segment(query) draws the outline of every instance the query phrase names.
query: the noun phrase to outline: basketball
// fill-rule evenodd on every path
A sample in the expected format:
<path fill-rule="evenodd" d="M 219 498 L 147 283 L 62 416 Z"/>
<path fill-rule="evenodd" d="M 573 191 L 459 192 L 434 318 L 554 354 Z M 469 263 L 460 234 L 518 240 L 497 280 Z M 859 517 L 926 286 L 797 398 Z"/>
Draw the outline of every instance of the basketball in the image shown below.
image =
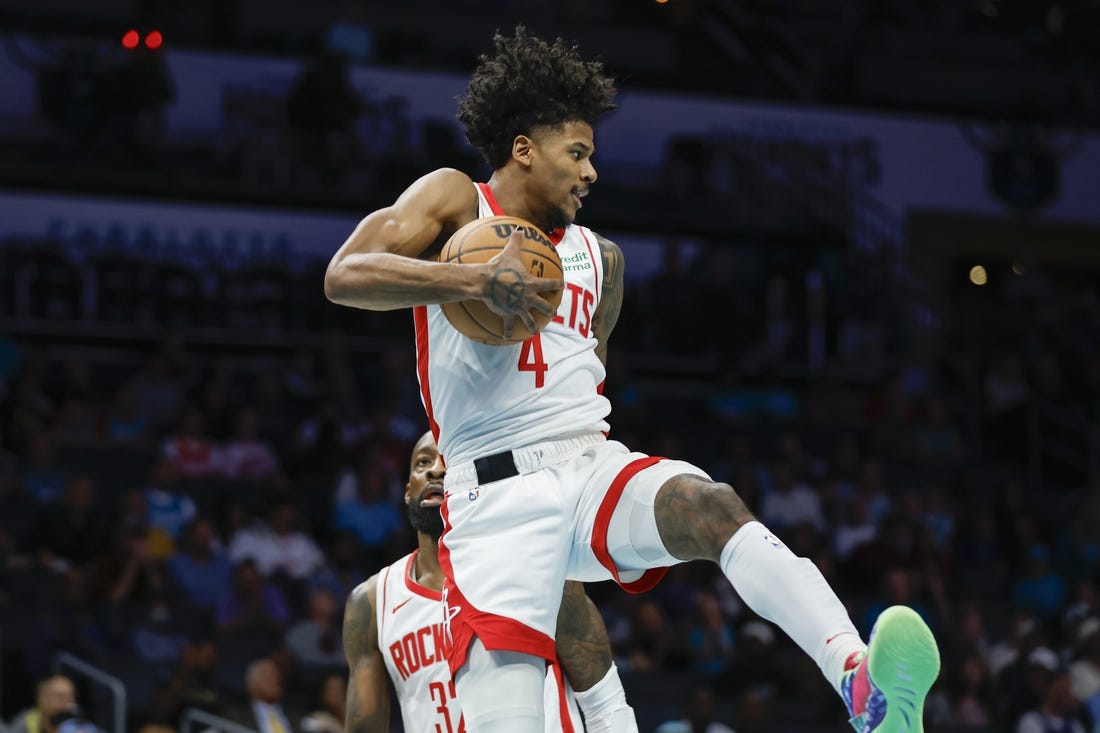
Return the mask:
<path fill-rule="evenodd" d="M 560 259 L 548 236 L 540 229 L 526 220 L 509 216 L 494 216 L 474 220 L 457 230 L 444 245 L 439 257 L 439 262 L 482 263 L 493 258 L 504 248 L 516 227 L 521 227 L 524 235 L 520 253 L 531 275 L 549 278 L 562 278 L 563 272 Z M 489 345 L 506 345 L 520 343 L 533 335 L 518 317 L 513 323 L 511 339 L 503 337 L 503 318 L 478 299 L 441 304 L 441 308 L 449 323 L 462 334 L 475 341 Z M 539 293 L 557 309 L 563 294 L 560 290 Z M 532 309 L 531 314 L 540 331 L 552 318 Z"/>

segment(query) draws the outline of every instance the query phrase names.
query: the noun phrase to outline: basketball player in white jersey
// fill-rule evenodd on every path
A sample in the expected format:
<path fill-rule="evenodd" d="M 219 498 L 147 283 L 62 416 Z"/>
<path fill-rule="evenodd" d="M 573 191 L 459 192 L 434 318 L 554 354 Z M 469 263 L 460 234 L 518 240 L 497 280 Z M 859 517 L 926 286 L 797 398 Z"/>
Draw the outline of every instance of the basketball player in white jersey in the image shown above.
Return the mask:
<path fill-rule="evenodd" d="M 493 54 L 481 58 L 458 109 L 467 137 L 494 169 L 487 184 L 479 186 L 459 170 L 439 169 L 414 182 L 393 204 L 367 215 L 335 255 L 326 274 L 325 291 L 331 301 L 364 309 L 415 308 L 419 383 L 429 422 L 448 465 L 440 554 L 447 618 L 444 632 L 466 722 L 480 733 L 540 733 L 543 729 L 543 669 L 554 653 L 554 635 L 563 579 L 593 581 L 611 578 L 630 591 L 651 588 L 667 566 L 695 558 L 715 561 L 752 610 L 781 627 L 816 663 L 844 701 L 856 729 L 874 733 L 922 732 L 923 701 L 939 670 L 939 652 L 929 629 L 909 607 L 891 607 L 879 617 L 868 644 L 861 640 L 844 607 L 813 562 L 795 555 L 752 515 L 731 486 L 711 481 L 704 471 L 687 463 L 634 453 L 606 436 L 610 403 L 601 394 L 608 340 L 619 314 L 623 292 L 623 254 L 618 246 L 573 222 L 595 180 L 593 124 L 613 107 L 614 85 L 598 62 L 585 61 L 574 46 L 541 41 L 519 28 L 512 36 L 495 36 Z M 519 257 L 519 232 L 495 259 L 483 264 L 439 263 L 436 255 L 450 234 L 473 219 L 499 213 L 524 218 L 550 232 L 566 263 L 564 281 L 532 276 Z M 437 304 L 478 298 L 511 323 L 516 318 L 532 329 L 531 310 L 557 317 L 521 346 L 484 346 L 463 337 L 448 325 Z M 566 287 L 557 311 L 537 293 Z"/>
<path fill-rule="evenodd" d="M 443 650 L 442 574 L 437 557 L 437 541 L 444 528 L 439 509 L 442 500 L 445 469 L 431 432 L 422 436 L 413 448 L 405 497 L 409 519 L 417 531 L 418 548 L 358 586 L 347 599 L 343 637 L 350 670 L 346 719 L 348 733 L 389 733 L 391 686 L 396 694 L 405 732 L 462 733 L 466 728 L 455 693 L 455 686 Z M 547 733 L 605 730 L 637 732 L 637 726 L 613 664 L 605 628 L 598 612 L 585 595 L 581 583 L 568 583 L 558 625 L 558 649 L 568 664 L 567 674 L 584 692 L 575 695 L 563 677 L 563 663 L 548 666 L 544 687 Z M 583 724 L 577 710 L 578 701 L 585 715 Z"/>

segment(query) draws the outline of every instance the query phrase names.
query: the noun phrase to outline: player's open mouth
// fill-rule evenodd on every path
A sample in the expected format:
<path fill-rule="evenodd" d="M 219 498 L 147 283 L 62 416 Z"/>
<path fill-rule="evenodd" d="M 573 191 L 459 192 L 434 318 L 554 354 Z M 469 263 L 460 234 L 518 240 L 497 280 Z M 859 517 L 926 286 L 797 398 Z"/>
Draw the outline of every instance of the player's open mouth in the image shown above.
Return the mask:
<path fill-rule="evenodd" d="M 587 190 L 574 189 L 572 192 L 572 196 L 576 205 L 579 210 L 583 205 L 581 199 L 588 194 Z"/>
<path fill-rule="evenodd" d="M 420 494 L 419 505 L 422 507 L 438 507 L 443 503 L 444 495 L 443 484 L 431 484 Z"/>

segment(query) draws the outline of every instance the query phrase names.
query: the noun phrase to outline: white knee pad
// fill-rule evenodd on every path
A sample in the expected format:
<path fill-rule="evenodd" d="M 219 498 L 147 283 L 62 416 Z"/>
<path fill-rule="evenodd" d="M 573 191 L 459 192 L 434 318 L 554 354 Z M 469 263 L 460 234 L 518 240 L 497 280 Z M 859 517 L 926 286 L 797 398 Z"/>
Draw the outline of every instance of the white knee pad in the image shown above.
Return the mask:
<path fill-rule="evenodd" d="M 479 639 L 475 639 L 469 650 L 466 664 L 459 670 L 455 678 L 459 702 L 468 729 L 482 733 L 544 733 L 543 695 L 545 674 L 545 661 L 533 655 L 506 651 L 487 651 Z"/>

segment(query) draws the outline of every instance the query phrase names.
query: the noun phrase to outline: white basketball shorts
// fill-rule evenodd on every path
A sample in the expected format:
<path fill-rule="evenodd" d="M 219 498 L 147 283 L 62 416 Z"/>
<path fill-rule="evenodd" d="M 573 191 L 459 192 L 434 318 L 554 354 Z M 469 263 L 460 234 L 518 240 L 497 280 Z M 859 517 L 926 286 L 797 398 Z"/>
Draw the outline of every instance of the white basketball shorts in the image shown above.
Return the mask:
<path fill-rule="evenodd" d="M 467 650 L 475 635 L 488 649 L 525 652 L 551 660 L 555 659 L 554 634 L 565 579 L 593 582 L 613 579 L 631 593 L 651 589 L 678 559 L 667 552 L 658 537 L 653 516 L 654 497 L 666 480 L 679 474 L 692 474 L 708 478 L 705 472 L 689 463 L 647 456 L 596 433 L 532 445 L 511 452 L 518 475 L 480 485 L 474 462 L 448 467 L 445 482 L 446 496 L 442 509 L 446 527 L 440 541 L 439 556 L 444 575 L 445 643 L 452 674 L 465 663 Z"/>

